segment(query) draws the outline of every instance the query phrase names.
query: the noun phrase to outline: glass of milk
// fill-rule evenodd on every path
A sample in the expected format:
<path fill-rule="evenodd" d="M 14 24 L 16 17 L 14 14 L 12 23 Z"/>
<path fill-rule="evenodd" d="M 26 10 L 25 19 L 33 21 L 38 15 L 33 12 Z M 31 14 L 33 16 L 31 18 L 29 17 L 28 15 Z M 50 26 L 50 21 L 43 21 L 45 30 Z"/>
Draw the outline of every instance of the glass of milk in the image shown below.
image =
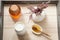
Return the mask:
<path fill-rule="evenodd" d="M 15 30 L 18 35 L 24 35 L 26 33 L 25 26 L 23 23 L 16 23 L 14 26 Z"/>

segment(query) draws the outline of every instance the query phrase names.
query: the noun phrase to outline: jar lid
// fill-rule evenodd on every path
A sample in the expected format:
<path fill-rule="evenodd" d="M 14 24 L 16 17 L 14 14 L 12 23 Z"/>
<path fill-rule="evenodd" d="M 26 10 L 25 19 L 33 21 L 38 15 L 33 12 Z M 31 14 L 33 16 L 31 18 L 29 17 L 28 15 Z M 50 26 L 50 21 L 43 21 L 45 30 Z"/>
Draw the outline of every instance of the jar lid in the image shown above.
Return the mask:
<path fill-rule="evenodd" d="M 13 11 L 14 11 L 18 10 L 18 6 L 16 5 L 12 5 L 10 9 Z"/>

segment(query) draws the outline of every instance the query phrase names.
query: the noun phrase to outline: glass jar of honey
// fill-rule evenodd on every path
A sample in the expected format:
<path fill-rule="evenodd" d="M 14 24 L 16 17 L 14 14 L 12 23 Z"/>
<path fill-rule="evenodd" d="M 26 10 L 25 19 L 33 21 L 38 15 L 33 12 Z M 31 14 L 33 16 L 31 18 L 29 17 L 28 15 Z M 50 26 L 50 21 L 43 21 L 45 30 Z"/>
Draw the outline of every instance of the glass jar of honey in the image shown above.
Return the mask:
<path fill-rule="evenodd" d="M 12 5 L 9 7 L 9 11 L 10 15 L 15 22 L 18 21 L 21 16 L 21 7 L 20 9 L 19 5 Z"/>

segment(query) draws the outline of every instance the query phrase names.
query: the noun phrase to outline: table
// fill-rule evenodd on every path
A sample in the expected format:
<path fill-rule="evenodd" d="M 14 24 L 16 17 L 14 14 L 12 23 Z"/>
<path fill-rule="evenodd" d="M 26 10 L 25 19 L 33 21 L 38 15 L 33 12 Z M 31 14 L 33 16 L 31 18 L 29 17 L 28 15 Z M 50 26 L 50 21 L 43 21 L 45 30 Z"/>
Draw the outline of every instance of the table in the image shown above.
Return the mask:
<path fill-rule="evenodd" d="M 26 7 L 30 5 L 31 5 L 35 6 L 39 4 L 18 4 L 21 6 L 22 12 L 24 15 L 23 18 L 25 18 L 18 21 L 21 22 L 22 22 L 26 24 L 28 26 L 25 27 L 27 32 L 25 36 L 23 38 L 18 36 L 15 31 L 14 29 L 14 25 L 15 23 L 12 19 L 9 14 L 9 10 L 8 12 L 9 8 L 10 5 L 4 5 L 4 20 L 3 23 L 4 21 L 3 28 L 3 40 L 48 40 L 50 40 L 42 35 L 38 36 L 33 34 L 31 29 L 31 25 L 35 23 L 32 21 L 31 20 L 28 24 L 28 20 L 29 16 L 28 18 L 29 14 L 25 14 L 26 13 L 30 12 L 29 11 Z M 58 31 L 57 18 L 57 9 L 55 4 L 49 4 L 47 8 L 45 9 L 46 11 L 46 19 L 39 23 L 36 24 L 40 24 L 38 25 L 42 26 L 44 32 L 45 32 L 51 35 L 51 40 L 58 40 Z M 20 39 L 20 38 L 21 38 L 22 39 Z"/>

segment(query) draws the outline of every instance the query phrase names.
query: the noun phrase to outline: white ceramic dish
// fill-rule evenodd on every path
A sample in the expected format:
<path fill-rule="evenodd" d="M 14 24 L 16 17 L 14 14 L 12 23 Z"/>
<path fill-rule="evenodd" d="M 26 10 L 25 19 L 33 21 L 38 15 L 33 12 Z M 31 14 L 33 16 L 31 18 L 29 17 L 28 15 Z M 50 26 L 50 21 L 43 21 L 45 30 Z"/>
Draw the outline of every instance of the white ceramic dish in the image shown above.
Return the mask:
<path fill-rule="evenodd" d="M 33 13 L 32 16 L 32 20 L 36 22 L 40 22 L 43 21 L 46 16 L 45 11 L 44 11 L 40 14 L 42 15 L 35 16 L 37 15 Z"/>

